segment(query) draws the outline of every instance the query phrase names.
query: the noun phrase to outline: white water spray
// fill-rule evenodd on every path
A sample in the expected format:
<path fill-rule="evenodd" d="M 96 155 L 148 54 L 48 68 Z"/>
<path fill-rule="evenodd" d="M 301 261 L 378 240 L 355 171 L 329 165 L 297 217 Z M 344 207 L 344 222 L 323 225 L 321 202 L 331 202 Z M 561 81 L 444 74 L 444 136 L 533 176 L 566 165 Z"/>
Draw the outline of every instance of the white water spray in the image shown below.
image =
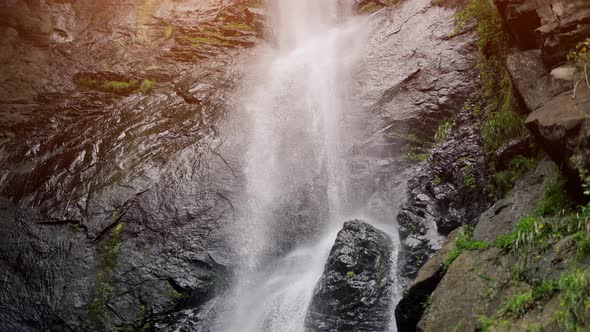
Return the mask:
<path fill-rule="evenodd" d="M 354 106 L 352 75 L 361 55 L 365 38 L 365 19 L 348 15 L 351 11 L 342 0 L 272 0 L 269 6 L 272 31 L 276 42 L 257 70 L 261 75 L 242 104 L 247 115 L 249 133 L 243 171 L 246 182 L 245 197 L 239 209 L 238 235 L 235 241 L 242 265 L 230 302 L 231 307 L 221 320 L 222 330 L 232 332 L 267 331 L 296 332 L 303 331 L 305 315 L 315 286 L 321 275 L 331 247 L 347 215 L 349 176 L 346 157 L 351 148 L 353 126 L 347 118 L 356 110 Z"/>

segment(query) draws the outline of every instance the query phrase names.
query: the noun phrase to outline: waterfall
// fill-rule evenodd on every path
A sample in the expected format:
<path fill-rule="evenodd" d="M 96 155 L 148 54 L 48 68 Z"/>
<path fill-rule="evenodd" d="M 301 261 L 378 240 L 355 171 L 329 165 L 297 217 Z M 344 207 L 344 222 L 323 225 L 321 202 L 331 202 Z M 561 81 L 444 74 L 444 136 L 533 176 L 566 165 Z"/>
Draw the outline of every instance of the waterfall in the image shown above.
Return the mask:
<path fill-rule="evenodd" d="M 364 18 L 351 16 L 351 6 L 340 0 L 272 0 L 268 5 L 273 44 L 268 46 L 255 71 L 259 74 L 241 103 L 248 132 L 245 144 L 243 176 L 245 180 L 245 193 L 239 208 L 235 243 L 241 264 L 236 283 L 229 300 L 231 308 L 222 316 L 222 331 L 302 331 L 307 308 L 337 233 L 346 217 L 352 214 L 349 194 L 350 176 L 346 158 L 352 147 L 353 135 L 356 131 L 353 113 L 359 110 L 355 107 L 353 74 L 360 60 L 366 35 L 366 22 Z"/>

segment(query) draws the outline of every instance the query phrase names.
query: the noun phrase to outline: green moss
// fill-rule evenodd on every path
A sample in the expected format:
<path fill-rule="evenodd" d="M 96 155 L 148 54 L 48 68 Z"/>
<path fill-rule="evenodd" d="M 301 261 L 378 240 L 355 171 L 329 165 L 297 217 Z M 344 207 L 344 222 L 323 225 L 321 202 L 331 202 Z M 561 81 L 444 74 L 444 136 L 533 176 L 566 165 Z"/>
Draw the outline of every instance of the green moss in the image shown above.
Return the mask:
<path fill-rule="evenodd" d="M 463 174 L 463 184 L 462 182 L 463 187 L 468 189 L 472 189 L 476 188 L 477 184 L 477 181 L 475 177 L 474 172 L 473 166 L 469 165 L 461 168 L 461 170 Z"/>
<path fill-rule="evenodd" d="M 154 81 L 148 79 L 144 79 L 146 80 L 143 80 L 140 86 L 140 91 L 145 94 L 147 94 L 152 91 L 155 83 Z"/>
<path fill-rule="evenodd" d="M 369 2 L 359 8 L 359 12 L 364 13 L 372 13 L 382 8 L 382 7 L 373 2 Z"/>
<path fill-rule="evenodd" d="M 432 181 L 432 185 L 435 186 L 436 186 L 440 185 L 441 181 L 442 181 L 440 177 L 437 175 Z"/>
<path fill-rule="evenodd" d="M 138 86 L 138 81 L 133 79 L 128 81 L 101 80 L 90 78 L 82 78 L 78 80 L 78 84 L 81 89 L 90 90 L 94 90 L 111 93 L 119 94 L 123 94 L 133 92 Z"/>
<path fill-rule="evenodd" d="M 462 30 L 471 20 L 475 20 L 476 24 L 475 32 L 477 36 L 477 44 L 479 53 L 477 66 L 479 73 L 478 83 L 479 93 L 484 100 L 486 113 L 481 126 L 481 134 L 486 152 L 491 153 L 509 139 L 526 135 L 527 131 L 520 116 L 514 112 L 515 102 L 511 78 L 503 64 L 507 53 L 508 45 L 507 34 L 504 29 L 501 17 L 489 0 L 468 0 L 464 9 L 455 15 L 456 25 L 456 33 Z"/>
<path fill-rule="evenodd" d="M 447 267 L 449 267 L 457 257 L 461 254 L 462 250 L 471 250 L 469 251 L 478 250 L 484 250 L 489 248 L 489 244 L 484 241 L 476 241 L 471 239 L 473 232 L 473 228 L 463 228 L 459 233 L 455 242 L 455 246 L 451 250 L 445 259 L 444 264 Z"/>
<path fill-rule="evenodd" d="M 118 264 L 118 257 L 123 240 L 124 222 L 120 222 L 109 231 L 107 236 L 98 243 L 97 248 L 97 254 L 99 262 L 99 268 L 96 275 L 96 281 L 91 301 L 87 307 L 88 329 L 93 330 L 104 330 L 105 325 L 110 319 L 110 311 L 107 310 L 107 303 L 114 296 L 115 290 L 111 282 L 112 276 Z M 113 212 L 112 219 L 120 220 L 118 209 Z"/>
<path fill-rule="evenodd" d="M 81 227 L 80 224 L 70 223 L 69 225 L 68 223 L 68 228 L 71 232 L 78 233 L 81 231 Z"/>
<path fill-rule="evenodd" d="M 169 283 L 166 286 L 165 293 L 164 293 L 167 299 L 175 301 L 186 297 L 186 295 L 175 290 L 173 286 Z"/>
<path fill-rule="evenodd" d="M 443 263 L 446 268 L 450 267 L 454 261 L 458 258 L 461 253 L 461 249 L 460 249 L 455 246 L 449 252 Z"/>

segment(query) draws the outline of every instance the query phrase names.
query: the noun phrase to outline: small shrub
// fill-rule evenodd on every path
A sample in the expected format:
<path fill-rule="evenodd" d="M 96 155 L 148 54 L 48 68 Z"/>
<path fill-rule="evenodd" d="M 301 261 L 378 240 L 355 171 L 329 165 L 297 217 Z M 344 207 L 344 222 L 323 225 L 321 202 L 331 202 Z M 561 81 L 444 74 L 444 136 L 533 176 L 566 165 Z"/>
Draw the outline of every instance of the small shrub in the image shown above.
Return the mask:
<path fill-rule="evenodd" d="M 352 271 L 348 271 L 345 276 L 348 280 L 352 279 L 357 275 Z"/>
<path fill-rule="evenodd" d="M 522 156 L 518 156 L 510 161 L 509 168 L 503 171 L 497 172 L 494 175 L 492 192 L 493 192 L 500 197 L 502 197 L 510 192 L 514 186 L 516 182 L 522 175 L 531 170 L 535 167 L 537 163 L 537 159 L 533 158 L 527 158 Z"/>
<path fill-rule="evenodd" d="M 513 138 L 526 136 L 528 132 L 521 117 L 517 114 L 511 111 L 499 111 L 488 114 L 482 123 L 480 129 L 485 150 L 490 153 L 494 152 L 508 140 Z"/>
<path fill-rule="evenodd" d="M 534 286 L 532 291 L 533 297 L 535 301 L 547 300 L 551 295 L 559 289 L 557 282 L 548 280 L 545 280 L 540 283 Z"/>
<path fill-rule="evenodd" d="M 463 174 L 463 187 L 468 189 L 472 189 L 476 188 L 477 182 L 476 178 L 475 177 L 473 167 L 470 165 L 461 168 L 461 170 Z"/>
<path fill-rule="evenodd" d="M 590 38 L 588 38 L 581 42 L 567 55 L 567 59 L 575 66 L 576 70 L 574 74 L 574 94 L 576 90 L 576 87 L 581 83 L 587 86 L 590 90 L 590 83 L 589 70 L 588 66 L 590 65 Z M 574 96 L 575 99 L 575 93 Z"/>
<path fill-rule="evenodd" d="M 552 216 L 560 214 L 564 214 L 572 208 L 573 203 L 567 195 L 566 188 L 567 179 L 563 176 L 561 176 L 547 184 L 545 189 L 545 193 L 535 209 L 535 214 L 539 216 Z"/>
<path fill-rule="evenodd" d="M 452 120 L 447 120 L 442 123 L 438 128 L 435 134 L 435 142 L 439 143 L 445 140 L 448 136 L 450 132 L 450 130 L 452 126 Z"/>
<path fill-rule="evenodd" d="M 523 315 L 532 307 L 534 303 L 533 294 L 532 290 L 524 292 L 509 298 L 499 312 L 501 316 L 511 315 L 517 318 Z"/>
<path fill-rule="evenodd" d="M 574 234 L 573 239 L 575 243 L 576 249 L 576 253 L 577 257 L 581 259 L 590 256 L 590 234 L 585 231 L 579 231 L 578 233 Z"/>
<path fill-rule="evenodd" d="M 590 270 L 586 269 L 575 269 L 567 273 L 563 273 L 558 283 L 560 291 L 560 310 L 557 315 L 558 320 L 565 330 L 574 332 L 581 331 L 587 331 L 590 326 Z"/>

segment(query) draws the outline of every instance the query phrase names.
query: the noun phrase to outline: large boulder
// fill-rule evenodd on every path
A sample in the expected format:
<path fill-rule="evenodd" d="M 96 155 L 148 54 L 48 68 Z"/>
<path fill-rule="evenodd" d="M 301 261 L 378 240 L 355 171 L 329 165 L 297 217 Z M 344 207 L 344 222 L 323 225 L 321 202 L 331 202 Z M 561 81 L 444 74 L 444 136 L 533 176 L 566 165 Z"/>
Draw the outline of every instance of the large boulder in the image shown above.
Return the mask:
<path fill-rule="evenodd" d="M 393 245 L 391 238 L 387 234 L 360 220 L 353 220 L 345 223 L 343 228 L 339 233 L 330 253 L 324 272 L 315 289 L 305 322 L 306 331 L 383 331 L 387 330 L 391 317 L 391 306 L 393 299 L 392 259 Z"/>

